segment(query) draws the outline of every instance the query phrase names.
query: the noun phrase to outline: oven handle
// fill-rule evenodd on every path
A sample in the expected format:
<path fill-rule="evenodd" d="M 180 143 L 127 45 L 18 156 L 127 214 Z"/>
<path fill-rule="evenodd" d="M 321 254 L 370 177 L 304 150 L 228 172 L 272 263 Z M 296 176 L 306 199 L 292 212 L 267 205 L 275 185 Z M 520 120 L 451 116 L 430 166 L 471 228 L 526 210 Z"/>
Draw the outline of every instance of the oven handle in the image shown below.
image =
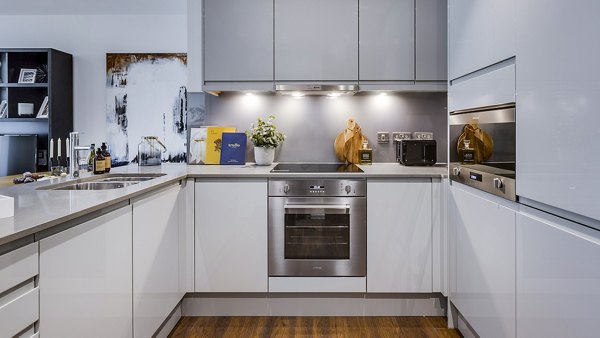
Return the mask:
<path fill-rule="evenodd" d="M 320 205 L 314 204 L 296 204 L 298 205 L 290 204 L 285 204 L 284 207 L 286 209 L 329 209 L 342 210 L 346 210 L 350 209 L 350 205 L 346 204 L 342 205 L 330 205 L 324 204 Z"/>

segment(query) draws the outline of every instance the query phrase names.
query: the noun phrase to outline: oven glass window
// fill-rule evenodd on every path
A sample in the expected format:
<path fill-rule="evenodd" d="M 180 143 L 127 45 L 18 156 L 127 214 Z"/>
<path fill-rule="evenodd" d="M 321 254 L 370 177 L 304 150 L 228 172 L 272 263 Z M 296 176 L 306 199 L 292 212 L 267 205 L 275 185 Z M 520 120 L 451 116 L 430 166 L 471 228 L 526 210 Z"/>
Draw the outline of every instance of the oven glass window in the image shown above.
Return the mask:
<path fill-rule="evenodd" d="M 333 212 L 329 213 L 327 209 L 306 209 L 304 210 L 299 210 L 293 213 L 286 213 L 285 218 L 285 259 L 350 259 L 350 213 L 339 213 Z"/>

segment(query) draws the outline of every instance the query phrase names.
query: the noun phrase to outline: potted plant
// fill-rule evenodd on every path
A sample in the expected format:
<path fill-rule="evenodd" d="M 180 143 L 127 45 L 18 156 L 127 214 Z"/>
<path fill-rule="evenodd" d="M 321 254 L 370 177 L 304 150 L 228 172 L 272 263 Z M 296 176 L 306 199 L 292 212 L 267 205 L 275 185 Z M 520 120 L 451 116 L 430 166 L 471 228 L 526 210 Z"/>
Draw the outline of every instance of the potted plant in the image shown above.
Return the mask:
<path fill-rule="evenodd" d="M 257 165 L 263 165 L 265 166 L 273 164 L 274 158 L 275 148 L 283 142 L 286 135 L 278 131 L 276 126 L 273 123 L 275 116 L 270 115 L 266 121 L 259 117 L 256 124 L 252 123 L 250 130 L 246 131 L 246 134 L 254 145 L 254 149 L 255 161 Z"/>

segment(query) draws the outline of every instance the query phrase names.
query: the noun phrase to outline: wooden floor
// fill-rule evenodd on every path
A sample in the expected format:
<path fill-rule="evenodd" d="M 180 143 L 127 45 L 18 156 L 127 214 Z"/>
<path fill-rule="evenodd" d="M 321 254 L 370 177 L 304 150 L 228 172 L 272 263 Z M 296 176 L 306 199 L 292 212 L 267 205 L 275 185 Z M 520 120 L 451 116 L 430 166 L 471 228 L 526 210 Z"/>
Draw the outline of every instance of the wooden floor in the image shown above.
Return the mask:
<path fill-rule="evenodd" d="M 343 337 L 379 338 L 392 337 L 462 337 L 457 330 L 447 329 L 446 317 L 183 317 L 169 336 L 174 338 L 183 337 L 208 337 L 212 338 L 223 337 Z"/>

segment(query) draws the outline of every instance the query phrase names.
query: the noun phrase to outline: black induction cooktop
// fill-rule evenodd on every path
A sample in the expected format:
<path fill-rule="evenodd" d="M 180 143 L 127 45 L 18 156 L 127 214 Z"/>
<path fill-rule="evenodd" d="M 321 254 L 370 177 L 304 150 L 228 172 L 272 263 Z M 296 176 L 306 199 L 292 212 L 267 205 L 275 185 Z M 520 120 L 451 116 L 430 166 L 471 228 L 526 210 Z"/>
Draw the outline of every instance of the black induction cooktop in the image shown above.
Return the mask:
<path fill-rule="evenodd" d="M 342 173 L 355 172 L 360 173 L 364 171 L 354 164 L 334 163 L 278 163 L 271 171 L 271 173 L 336 173 L 340 172 Z"/>

